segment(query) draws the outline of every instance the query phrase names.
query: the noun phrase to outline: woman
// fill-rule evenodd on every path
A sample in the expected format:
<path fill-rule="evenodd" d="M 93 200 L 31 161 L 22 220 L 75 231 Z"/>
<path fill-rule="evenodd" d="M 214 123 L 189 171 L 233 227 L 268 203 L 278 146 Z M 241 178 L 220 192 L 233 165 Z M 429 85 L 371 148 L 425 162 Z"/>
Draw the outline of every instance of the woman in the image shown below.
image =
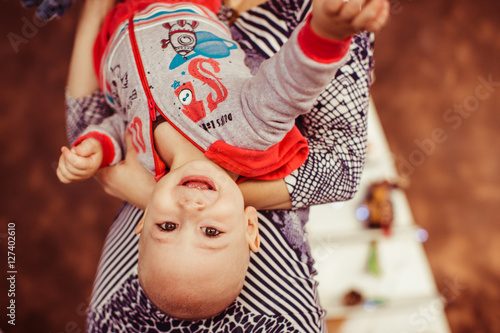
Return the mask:
<path fill-rule="evenodd" d="M 137 237 L 133 231 L 143 212 L 129 203 L 124 204 L 108 234 L 99 266 L 88 316 L 88 331 L 164 332 L 177 329 L 192 332 L 239 331 L 292 332 L 318 332 L 324 330 L 323 313 L 317 296 L 311 257 L 304 229 L 307 218 L 307 205 L 350 199 L 357 189 L 365 155 L 366 141 L 366 121 L 371 67 L 372 63 L 370 35 L 362 32 L 353 39 L 350 60 L 339 72 L 325 92 L 321 95 L 312 112 L 300 118 L 297 123 L 308 140 L 311 153 L 305 164 L 284 180 L 262 183 L 255 181 L 242 183 L 241 188 L 247 203 L 262 209 L 279 209 L 302 208 L 295 210 L 262 210 L 259 215 L 259 226 L 261 238 L 261 251 L 252 256 L 243 290 L 236 302 L 218 316 L 203 321 L 187 322 L 168 318 L 149 301 L 140 287 L 137 277 Z M 267 58 L 277 51 L 293 30 L 306 17 L 311 5 L 311 1 L 273 0 L 261 5 L 239 17 L 231 28 L 234 36 L 247 54 L 247 65 L 254 70 Z M 154 180 L 148 174 L 142 173 L 133 156 L 133 149 L 129 149 L 129 154 L 123 164 L 103 170 L 100 177 L 107 192 L 144 208 Z M 109 112 L 102 95 L 98 93 L 76 100 L 68 96 L 68 132 L 70 139 L 75 137 L 90 123 L 97 122 Z M 71 68 L 68 83 L 70 91 L 86 80 L 82 76 L 74 77 L 78 69 Z M 226 7 L 220 14 L 230 16 L 230 10 Z M 90 91 L 75 97 L 89 95 Z"/>

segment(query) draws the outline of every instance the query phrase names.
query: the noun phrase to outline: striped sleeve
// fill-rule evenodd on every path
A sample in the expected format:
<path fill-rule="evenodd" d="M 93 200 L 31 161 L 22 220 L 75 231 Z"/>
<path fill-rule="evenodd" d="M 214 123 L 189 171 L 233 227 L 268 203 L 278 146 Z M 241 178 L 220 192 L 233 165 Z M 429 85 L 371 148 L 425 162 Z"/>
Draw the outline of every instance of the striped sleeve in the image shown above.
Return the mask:
<path fill-rule="evenodd" d="M 137 272 L 138 252 L 138 240 L 139 236 L 134 233 L 136 225 L 143 215 L 143 211 L 127 203 L 123 205 L 107 235 L 98 268 L 90 304 L 90 312 L 102 306 L 114 292 L 119 289 L 124 281 L 132 274 Z"/>
<path fill-rule="evenodd" d="M 237 35 L 245 36 L 239 42 L 243 49 L 254 49 L 263 54 L 265 58 L 270 58 L 278 51 L 291 35 L 293 31 L 307 16 L 311 9 L 311 1 L 298 0 L 294 1 L 280 0 L 271 0 L 246 12 L 242 13 L 235 22 L 232 28 Z"/>

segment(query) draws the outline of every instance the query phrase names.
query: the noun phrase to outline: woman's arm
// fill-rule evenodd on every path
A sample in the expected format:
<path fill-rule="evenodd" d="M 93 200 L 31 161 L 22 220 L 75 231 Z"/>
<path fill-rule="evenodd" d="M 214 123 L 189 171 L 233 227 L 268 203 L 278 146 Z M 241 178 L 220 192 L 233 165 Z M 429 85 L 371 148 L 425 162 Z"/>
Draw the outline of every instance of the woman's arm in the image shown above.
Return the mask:
<path fill-rule="evenodd" d="M 137 160 L 135 151 L 128 142 L 127 153 L 124 160 L 116 165 L 103 168 L 98 171 L 95 177 L 107 194 L 128 202 L 143 210 L 145 209 L 149 201 L 150 196 L 156 183 L 153 175 L 146 170 Z M 282 179 L 271 181 L 264 181 L 248 180 L 240 184 L 239 187 L 242 192 L 245 202 L 245 206 L 252 206 L 259 210 L 289 209 L 292 208 L 290 196 L 285 181 Z"/>
<path fill-rule="evenodd" d="M 125 136 L 126 148 L 126 154 L 124 160 L 113 166 L 106 167 L 99 170 L 95 176 L 97 180 L 101 185 L 107 194 L 128 202 L 143 210 L 145 209 L 149 201 L 151 194 L 156 183 L 153 175 L 144 168 L 137 160 L 137 154 L 133 147 L 131 134 L 127 132 Z"/>
<path fill-rule="evenodd" d="M 247 180 L 239 184 L 238 184 L 245 201 L 245 206 L 252 206 L 259 210 L 292 209 L 292 203 L 286 183 L 282 178 L 277 180 L 268 181 L 254 180 Z"/>

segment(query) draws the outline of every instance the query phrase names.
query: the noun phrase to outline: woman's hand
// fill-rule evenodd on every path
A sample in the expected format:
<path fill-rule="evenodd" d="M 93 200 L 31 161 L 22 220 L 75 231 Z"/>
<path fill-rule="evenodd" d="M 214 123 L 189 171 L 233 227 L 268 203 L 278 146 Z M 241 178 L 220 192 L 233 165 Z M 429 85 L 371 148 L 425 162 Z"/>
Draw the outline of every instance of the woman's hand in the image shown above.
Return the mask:
<path fill-rule="evenodd" d="M 151 194 L 156 183 L 153 175 L 144 168 L 137 160 L 137 153 L 133 147 L 131 134 L 127 132 L 125 136 L 126 148 L 126 154 L 124 160 L 113 166 L 103 168 L 99 170 L 95 177 L 104 189 L 107 194 L 128 202 L 143 210 L 145 209 L 149 201 Z"/>

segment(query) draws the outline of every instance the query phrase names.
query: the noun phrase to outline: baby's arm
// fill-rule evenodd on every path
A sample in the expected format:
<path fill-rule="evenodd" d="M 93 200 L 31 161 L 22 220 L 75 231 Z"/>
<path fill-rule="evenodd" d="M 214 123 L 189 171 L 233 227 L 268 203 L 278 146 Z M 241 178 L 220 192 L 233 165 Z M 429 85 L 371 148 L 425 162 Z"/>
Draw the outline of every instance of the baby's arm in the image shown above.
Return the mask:
<path fill-rule="evenodd" d="M 313 13 L 304 24 L 298 26 L 288 40 L 277 54 L 263 63 L 254 77 L 246 82 L 242 92 L 242 101 L 243 111 L 251 129 L 259 139 L 256 143 L 262 146 L 269 145 L 281 140 L 285 135 L 293 127 L 295 118 L 302 114 L 307 114 L 318 97 L 348 58 L 348 52 L 352 35 L 357 31 L 358 27 L 375 26 L 374 20 L 379 24 L 385 22 L 387 10 L 386 6 L 387 0 L 371 0 L 360 10 L 362 0 L 351 0 L 346 3 L 341 0 L 318 0 L 313 3 Z M 355 3 L 359 13 L 353 14 L 348 10 Z M 340 6 L 334 9 L 328 8 L 335 4 Z"/>
<path fill-rule="evenodd" d="M 68 91 L 73 98 L 78 98 L 87 96 L 95 92 L 99 88 L 97 78 L 94 71 L 93 54 L 93 47 L 103 21 L 105 17 L 114 5 L 115 0 L 86 0 L 80 18 L 76 31 L 74 45 L 71 57 L 68 78 Z"/>
<path fill-rule="evenodd" d="M 75 141 L 89 125 L 102 123 L 103 119 L 112 115 L 113 111 L 106 102 L 104 94 L 99 90 L 98 81 L 94 70 L 93 57 L 93 50 L 94 44 L 105 16 L 113 6 L 115 0 L 87 0 L 84 4 L 76 30 L 74 44 L 71 57 L 68 76 L 66 94 L 66 121 L 68 138 L 71 145 Z"/>
<path fill-rule="evenodd" d="M 93 46 L 104 18 L 114 4 L 114 0 L 87 0 L 84 5 L 76 31 L 74 45 L 70 63 L 66 94 L 68 135 L 71 143 L 75 142 L 72 148 L 62 147 L 57 173 L 58 177 L 63 183 L 90 178 L 101 167 L 110 163 L 110 155 L 118 155 L 113 152 L 109 152 L 110 148 L 114 150 L 116 140 L 111 140 L 101 133 L 97 132 L 92 135 L 93 128 L 88 125 L 102 122 L 101 127 L 110 127 L 115 132 L 124 133 L 117 125 L 120 121 L 116 115 L 112 116 L 112 112 L 106 104 L 104 97 L 98 90 L 98 84 L 93 65 Z"/>

